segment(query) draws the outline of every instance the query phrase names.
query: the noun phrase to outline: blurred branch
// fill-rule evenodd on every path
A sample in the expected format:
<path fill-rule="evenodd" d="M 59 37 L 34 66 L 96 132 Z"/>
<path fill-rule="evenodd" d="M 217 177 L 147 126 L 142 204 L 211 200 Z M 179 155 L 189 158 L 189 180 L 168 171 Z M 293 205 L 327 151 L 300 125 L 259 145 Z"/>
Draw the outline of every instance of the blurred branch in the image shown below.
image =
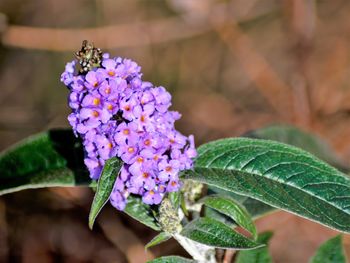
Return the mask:
<path fill-rule="evenodd" d="M 224 256 L 223 263 L 231 263 L 233 258 L 234 258 L 235 254 L 236 251 L 231 249 L 227 249 L 229 250 L 226 250 Z"/>
<path fill-rule="evenodd" d="M 316 18 L 316 5 L 315 0 L 308 0 L 304 1 L 296 0 L 287 0 L 285 3 L 287 15 L 290 27 L 295 40 L 294 45 L 296 67 L 291 83 L 294 94 L 294 101 L 295 121 L 299 124 L 305 127 L 309 127 L 312 123 L 313 119 L 312 99 L 312 80 L 310 76 L 312 68 L 310 64 L 310 56 L 312 49 L 312 42 L 314 33 Z"/>
<path fill-rule="evenodd" d="M 237 24 L 231 20 L 223 26 L 216 24 L 216 30 L 220 38 L 226 43 L 233 55 L 235 55 L 245 70 L 247 75 L 254 83 L 264 97 L 270 104 L 285 120 L 289 120 L 292 110 L 291 98 L 293 94 L 287 84 L 283 81 L 269 64 L 264 57 L 259 54 L 254 48 L 248 36 L 242 32 Z"/>
<path fill-rule="evenodd" d="M 107 238 L 116 246 L 122 251 L 124 252 L 129 262 L 132 263 L 147 262 L 145 261 L 149 260 L 156 258 L 150 250 L 145 251 L 144 244 L 140 240 L 131 230 L 124 226 L 117 215 L 115 211 L 108 210 L 106 209 L 99 217 L 98 222 L 104 233 Z"/>
<path fill-rule="evenodd" d="M 213 26 L 204 16 L 195 16 L 190 12 L 180 16 L 151 21 L 142 21 L 129 24 L 112 25 L 92 28 L 71 29 L 42 28 L 26 26 L 8 25 L 1 36 L 1 41 L 3 45 L 11 47 L 56 51 L 70 51 L 75 50 L 81 43 L 82 39 L 88 39 L 92 41 L 101 48 L 116 48 L 140 46 L 184 39 L 203 34 L 212 30 Z M 257 17 L 267 15 L 271 10 L 260 10 L 249 13 L 249 18 L 245 13 L 241 14 L 238 12 L 233 13 L 227 12 L 228 4 L 219 4 L 214 6 L 208 11 L 207 15 L 225 18 L 220 22 L 225 22 L 231 19 L 244 22 Z"/>

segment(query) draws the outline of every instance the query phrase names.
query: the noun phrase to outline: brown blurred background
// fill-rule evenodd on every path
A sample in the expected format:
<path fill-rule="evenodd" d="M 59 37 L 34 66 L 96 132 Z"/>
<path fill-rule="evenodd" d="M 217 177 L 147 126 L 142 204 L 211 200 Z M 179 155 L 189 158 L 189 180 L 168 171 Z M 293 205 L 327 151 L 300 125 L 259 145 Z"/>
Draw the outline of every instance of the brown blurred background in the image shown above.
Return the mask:
<path fill-rule="evenodd" d="M 66 116 L 70 113 L 66 103 L 67 89 L 58 81 L 65 63 L 73 58 L 73 51 L 78 50 L 83 39 L 88 39 L 112 55 L 133 58 L 143 67 L 144 79 L 166 87 L 173 95 L 173 108 L 184 114 L 176 127 L 186 134 L 194 134 L 198 144 L 220 137 L 238 136 L 248 131 L 277 123 L 289 123 L 317 134 L 330 143 L 339 155 L 349 163 L 350 145 L 350 2 L 346 0 L 225 0 L 59 0 L 0 0 L 0 150 L 29 135 L 53 127 L 68 127 Z M 89 188 L 27 190 L 0 198 L 0 262 L 144 262 L 146 258 L 177 253 L 187 255 L 173 242 L 168 242 L 145 253 L 142 246 L 156 234 L 109 207 L 102 214 L 93 232 L 88 230 L 87 222 L 88 210 L 93 196 Z M 260 230 L 273 230 L 275 234 L 271 242 L 271 250 L 275 262 L 306 262 L 320 244 L 337 233 L 336 232 L 286 213 L 279 212 L 257 221 Z M 350 257 L 350 237 L 345 235 L 344 241 L 347 252 Z"/>

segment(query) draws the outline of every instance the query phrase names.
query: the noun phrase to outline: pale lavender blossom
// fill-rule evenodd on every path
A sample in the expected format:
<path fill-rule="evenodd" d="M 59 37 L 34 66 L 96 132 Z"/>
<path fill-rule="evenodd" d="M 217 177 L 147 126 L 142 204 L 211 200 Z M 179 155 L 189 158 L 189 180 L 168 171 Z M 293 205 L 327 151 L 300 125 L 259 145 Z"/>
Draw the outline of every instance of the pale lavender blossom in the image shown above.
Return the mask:
<path fill-rule="evenodd" d="M 174 129 L 174 123 L 182 116 L 177 112 L 168 110 L 171 105 L 171 95 L 162 87 L 154 87 L 151 82 L 142 81 L 140 68 L 133 60 L 118 58 L 111 58 L 106 52 L 102 57 L 101 67 L 93 68 L 89 72 L 81 73 L 74 67 L 78 64 L 74 61 L 67 64 L 64 72 L 61 76 L 61 81 L 71 90 L 67 101 L 73 112 L 67 118 L 75 133 L 82 138 L 85 154 L 84 162 L 89 171 L 91 178 L 97 180 L 100 176 L 105 161 L 112 157 L 118 156 L 124 163 L 115 183 L 110 199 L 113 206 L 120 210 L 124 210 L 129 194 L 140 195 L 146 204 L 159 204 L 167 192 L 179 191 L 181 184 L 179 177 L 180 172 L 193 167 L 193 159 L 197 154 L 195 148 L 193 135 L 186 137 Z"/>

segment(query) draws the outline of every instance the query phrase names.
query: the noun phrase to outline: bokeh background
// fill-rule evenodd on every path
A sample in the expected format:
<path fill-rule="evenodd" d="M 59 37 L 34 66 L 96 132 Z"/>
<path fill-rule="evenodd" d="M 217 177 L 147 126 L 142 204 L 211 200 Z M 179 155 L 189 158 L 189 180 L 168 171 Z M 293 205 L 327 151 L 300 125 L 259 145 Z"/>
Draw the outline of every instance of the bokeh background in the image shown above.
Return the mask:
<path fill-rule="evenodd" d="M 66 116 L 70 113 L 66 103 L 67 89 L 58 81 L 65 63 L 73 59 L 73 52 L 79 49 L 84 38 L 114 55 L 132 58 L 142 66 L 144 79 L 165 87 L 173 94 L 173 108 L 184 114 L 176 127 L 185 134 L 195 134 L 197 145 L 216 138 L 242 135 L 246 132 L 276 123 L 287 123 L 316 134 L 328 142 L 345 162 L 350 163 L 350 1 L 344 0 L 167 0 L 0 0 L 0 151 L 31 134 L 55 127 L 68 127 Z M 157 256 L 177 253 L 187 255 L 175 242 L 168 242 L 145 253 L 143 246 L 156 234 L 108 206 L 100 216 L 97 227 L 91 232 L 87 226 L 88 213 L 93 194 L 88 188 L 54 189 L 28 190 L 0 198 L 0 262 L 141 262 Z M 306 262 L 320 244 L 337 233 L 322 226 L 283 212 L 278 212 L 258 220 L 259 230 L 273 230 L 275 234 L 271 241 L 271 252 L 276 263 Z M 345 250 L 350 257 L 350 237 L 344 236 Z"/>

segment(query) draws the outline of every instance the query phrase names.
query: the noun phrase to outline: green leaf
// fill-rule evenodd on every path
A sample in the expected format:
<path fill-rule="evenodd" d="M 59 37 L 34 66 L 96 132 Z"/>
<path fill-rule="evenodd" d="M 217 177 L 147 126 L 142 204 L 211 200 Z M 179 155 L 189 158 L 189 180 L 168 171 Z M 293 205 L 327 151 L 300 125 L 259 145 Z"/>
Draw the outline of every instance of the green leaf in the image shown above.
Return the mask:
<path fill-rule="evenodd" d="M 218 140 L 201 146 L 198 150 L 198 157 L 196 161 L 194 170 L 188 170 L 185 174 L 185 178 L 195 180 L 243 195 L 248 196 L 263 202 L 344 232 L 350 232 L 350 178 L 308 153 L 297 148 L 276 142 L 242 138 Z"/>
<path fill-rule="evenodd" d="M 150 206 L 142 202 L 141 197 L 129 196 L 127 200 L 128 201 L 126 206 L 123 212 L 124 212 L 136 220 L 153 229 L 160 232 L 160 228 L 153 214 L 153 212 Z"/>
<path fill-rule="evenodd" d="M 81 143 L 74 135 L 72 130 L 52 130 L 34 135 L 14 145 L 0 154 L 0 195 L 14 192 L 26 189 L 47 187 L 60 186 L 90 185 L 92 181 L 89 177 L 88 173 L 83 162 L 83 151 Z"/>
<path fill-rule="evenodd" d="M 257 233 L 255 225 L 246 209 L 238 204 L 233 200 L 229 198 L 221 197 L 217 195 L 213 195 L 202 198 L 199 202 L 203 203 L 207 206 L 218 211 L 223 214 L 229 216 L 233 220 L 240 226 L 246 229 L 252 234 L 255 239 L 257 238 Z"/>
<path fill-rule="evenodd" d="M 194 262 L 196 261 L 185 258 L 177 256 L 164 256 L 166 257 L 162 257 L 152 260 L 146 262 L 148 263 L 196 263 Z"/>
<path fill-rule="evenodd" d="M 146 244 L 145 248 L 147 249 L 151 247 L 155 246 L 164 242 L 168 240 L 172 237 L 171 234 L 164 232 L 159 233 L 157 236 L 156 236 L 148 243 Z"/>
<path fill-rule="evenodd" d="M 178 192 L 170 192 L 168 195 L 168 197 L 175 209 L 178 209 L 180 206 L 182 196 L 181 191 L 176 191 Z"/>
<path fill-rule="evenodd" d="M 346 263 L 346 258 L 344 254 L 342 243 L 342 239 L 341 235 L 339 235 L 322 244 L 317 251 L 310 261 L 310 263 Z"/>
<path fill-rule="evenodd" d="M 180 234 L 190 239 L 206 245 L 218 248 L 231 249 L 253 249 L 262 246 L 262 245 L 255 242 L 234 231 L 229 227 L 223 223 L 219 221 L 209 218 L 203 217 L 205 218 L 199 218 L 187 224 L 183 229 Z"/>
<path fill-rule="evenodd" d="M 236 263 L 271 263 L 272 261 L 271 255 L 269 254 L 268 247 L 266 246 L 264 247 L 258 248 L 253 250 L 241 251 L 239 251 L 237 258 L 235 262 Z M 270 232 L 264 232 L 266 233 L 259 234 L 258 241 L 259 242 L 267 245 L 269 241 L 273 234 Z"/>
<path fill-rule="evenodd" d="M 117 177 L 123 164 L 123 163 L 119 158 L 113 157 L 105 162 L 101 175 L 99 179 L 97 188 L 91 207 L 89 215 L 89 226 L 92 230 L 95 219 L 109 199 L 111 194 Z"/>
<path fill-rule="evenodd" d="M 299 128 L 287 125 L 275 125 L 253 131 L 245 135 L 245 137 L 249 137 L 277 141 L 298 147 L 304 150 L 313 154 L 317 157 L 331 165 L 334 166 L 344 172 L 349 171 L 349 168 L 337 155 L 325 141 L 315 135 L 306 132 L 299 129 Z"/>
<path fill-rule="evenodd" d="M 208 186 L 208 195 L 215 195 L 219 194 L 220 196 L 224 196 L 230 198 L 234 200 L 243 206 L 248 212 L 254 220 L 261 217 L 278 210 L 276 208 L 268 205 L 262 202 L 246 196 L 240 195 L 236 193 L 228 191 L 218 188 L 214 186 Z M 226 216 L 213 210 L 209 208 L 205 209 L 206 216 L 210 217 L 214 217 L 218 220 L 230 225 L 234 226 L 235 222 Z"/>

